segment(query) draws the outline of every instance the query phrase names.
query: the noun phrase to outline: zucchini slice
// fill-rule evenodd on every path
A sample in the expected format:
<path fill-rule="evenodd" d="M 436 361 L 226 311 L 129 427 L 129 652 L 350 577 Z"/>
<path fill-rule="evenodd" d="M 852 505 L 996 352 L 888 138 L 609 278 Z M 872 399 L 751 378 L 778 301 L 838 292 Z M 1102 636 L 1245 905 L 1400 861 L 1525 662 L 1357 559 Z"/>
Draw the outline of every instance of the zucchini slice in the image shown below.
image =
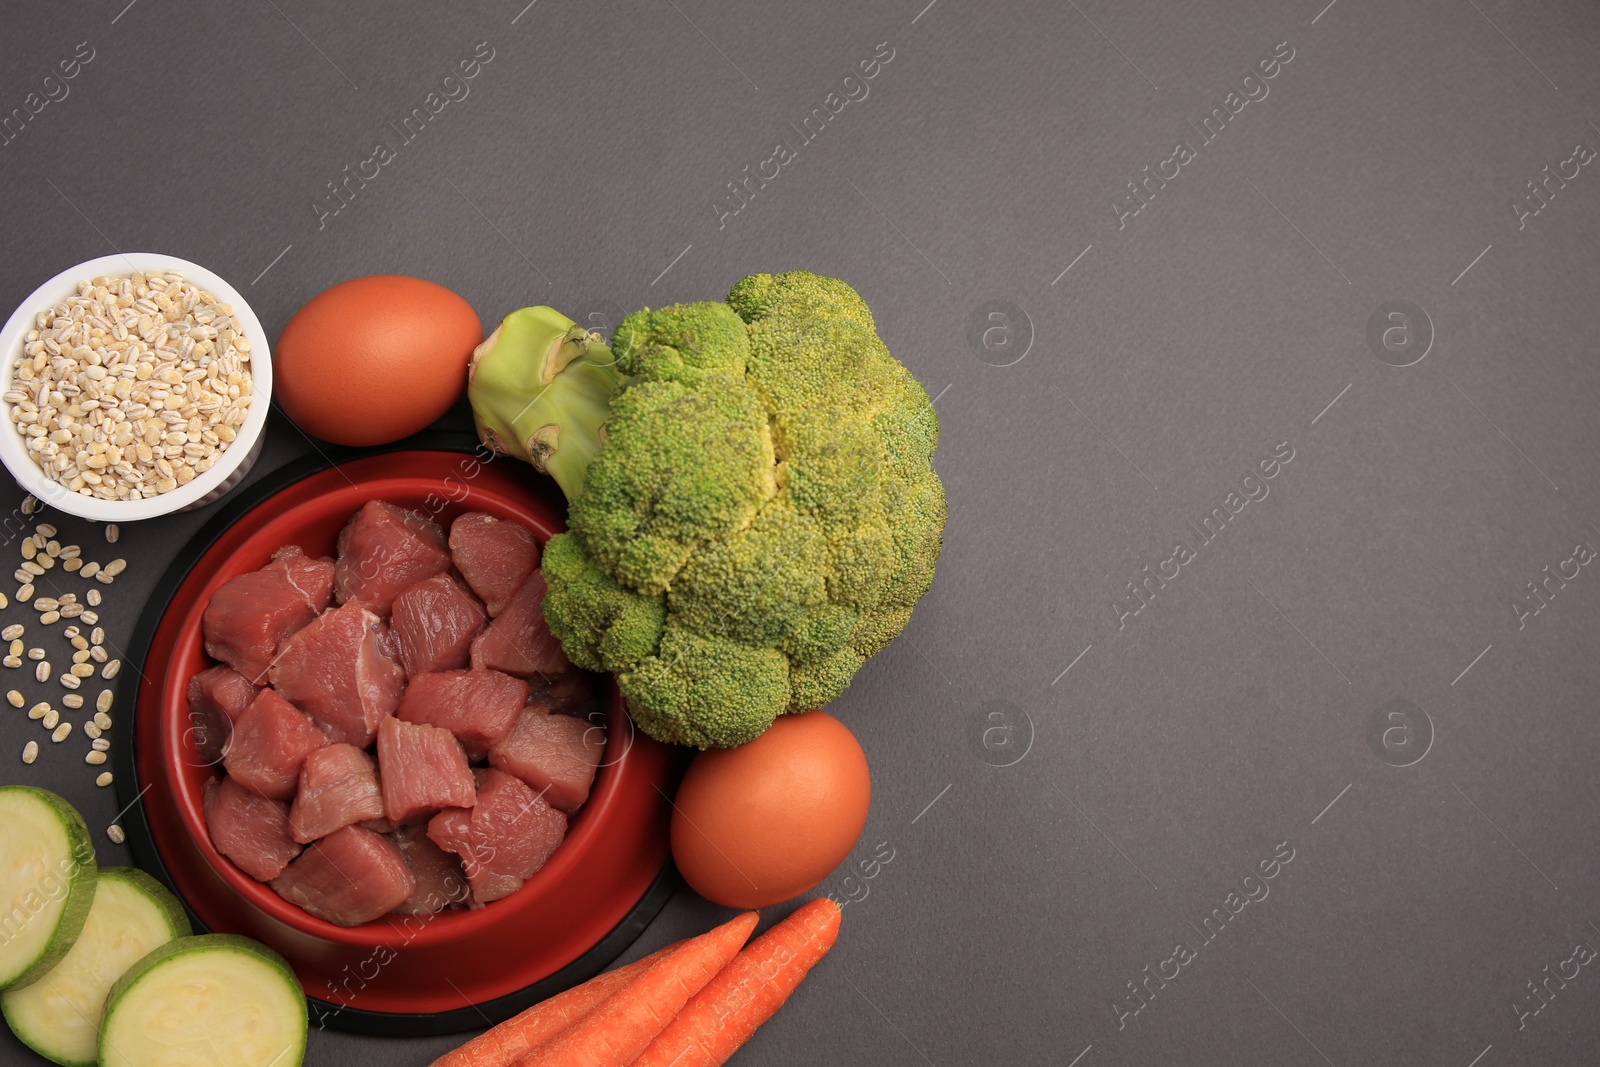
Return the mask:
<path fill-rule="evenodd" d="M 100 1028 L 99 1064 L 109 1067 L 301 1067 L 307 1042 L 308 1009 L 301 986 L 284 959 L 256 941 L 235 935 L 209 934 L 178 938 L 152 951 L 126 972 L 110 990 Z"/>
<path fill-rule="evenodd" d="M 29 786 L 11 785 L 0 787 L 0 989 L 24 986 L 48 972 L 67 954 L 83 926 L 94 897 L 97 871 L 90 835 L 83 818 L 68 802 L 53 792 Z"/>
<path fill-rule="evenodd" d="M 0 1010 L 16 1036 L 42 1056 L 64 1067 L 90 1067 L 96 1062 L 98 1029 L 107 994 L 121 974 L 155 948 L 192 931 L 178 899 L 147 874 L 132 868 L 100 869 L 92 906 L 74 946 L 54 968 L 27 986 L 0 993 Z"/>

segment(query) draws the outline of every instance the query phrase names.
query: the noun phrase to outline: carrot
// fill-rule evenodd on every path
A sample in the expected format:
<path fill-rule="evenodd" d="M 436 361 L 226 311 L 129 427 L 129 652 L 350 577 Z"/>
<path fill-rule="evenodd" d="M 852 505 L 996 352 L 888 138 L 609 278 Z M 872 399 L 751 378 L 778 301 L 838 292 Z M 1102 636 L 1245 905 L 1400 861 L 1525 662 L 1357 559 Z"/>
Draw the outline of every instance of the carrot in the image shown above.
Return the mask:
<path fill-rule="evenodd" d="M 520 1067 L 627 1067 L 673 1019 L 676 1014 L 737 954 L 756 925 L 757 913 L 748 911 L 716 929 L 688 941 L 635 977 L 576 1023 L 525 1058 Z"/>
<path fill-rule="evenodd" d="M 841 916 L 837 903 L 825 897 L 809 901 L 747 946 L 743 951 L 700 991 L 634 1062 L 632 1067 L 715 1067 L 725 1062 L 783 1004 L 813 966 L 829 951 L 837 937 Z"/>
<path fill-rule="evenodd" d="M 678 942 L 620 968 L 599 974 L 588 981 L 532 1006 L 434 1061 L 429 1067 L 511 1067 L 526 1055 L 579 1020 L 615 992 L 686 942 Z"/>

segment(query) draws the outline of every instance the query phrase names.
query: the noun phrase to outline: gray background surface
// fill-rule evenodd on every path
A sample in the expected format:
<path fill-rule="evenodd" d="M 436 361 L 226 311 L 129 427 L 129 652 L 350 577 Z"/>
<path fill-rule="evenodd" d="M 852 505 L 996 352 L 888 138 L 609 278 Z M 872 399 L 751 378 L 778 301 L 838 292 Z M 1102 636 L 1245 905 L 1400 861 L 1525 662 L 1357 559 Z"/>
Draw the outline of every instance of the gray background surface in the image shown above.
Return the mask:
<path fill-rule="evenodd" d="M 1600 574 L 1588 565 L 1520 629 L 1515 599 L 1583 542 L 1600 549 L 1596 357 L 1600 167 L 1589 163 L 1523 226 L 1509 203 L 1581 143 L 1600 147 L 1600 15 L 1591 3 L 1506 0 L 981 4 L 966 0 L 721 6 L 700 0 L 339 5 L 101 0 L 7 5 L 0 108 L 9 112 L 84 40 L 95 58 L 0 154 L 0 303 L 9 308 L 55 271 L 113 250 L 163 251 L 204 263 L 243 290 L 273 336 L 309 296 L 351 275 L 415 273 L 459 290 L 487 323 L 540 301 L 580 314 L 718 296 L 746 272 L 802 267 L 848 279 L 868 298 L 891 348 L 938 398 L 950 519 L 938 578 L 906 631 L 831 709 L 858 733 L 874 770 L 873 814 L 851 866 L 885 842 L 895 857 L 870 880 L 824 882 L 846 905 L 840 945 L 736 1062 L 766 1064 L 1577 1064 L 1600 1058 L 1600 973 L 1587 965 L 1535 1016 L 1528 984 L 1600 936 L 1596 761 Z M 313 204 L 481 41 L 495 58 L 340 214 L 319 221 Z M 8 707 L 0 717 L 1 778 L 58 788 L 104 828 L 116 806 L 81 762 L 81 736 L 24 768 L 16 753 L 41 730 Z M 116 643 L 202 512 L 129 529 L 105 624 Z M 1423 308 L 1435 336 L 1420 363 L 1394 368 L 1366 342 L 1368 318 L 1396 298 Z M 456 1039 L 392 1042 L 317 1033 L 309 1064 L 425 1064 Z M 794 128 L 882 41 L 894 56 L 813 142 L 799 146 Z M 1207 545 L 1190 531 L 1284 441 L 1294 459 Z M 1294 57 L 1210 144 L 1193 128 L 1284 41 Z M 1285 841 L 1294 857 L 1212 942 L 1194 928 Z M 1197 157 L 1120 228 L 1115 198 L 1181 140 Z M 1134 617 L 1112 606 L 1182 538 L 1199 554 Z M 706 926 L 721 912 L 681 892 L 628 958 Z M 785 140 L 797 158 L 719 227 L 718 198 Z M 1147 1005 L 1128 989 L 1182 940 L 1197 954 Z M 276 417 L 258 475 L 313 447 Z M 1415 710 L 1371 743 L 1372 717 L 1397 698 Z M 969 324 L 986 301 L 1009 301 L 1008 317 Z M 87 523 L 59 522 L 67 538 L 100 545 Z M 7 1034 L 0 1061 L 33 1062 Z"/>

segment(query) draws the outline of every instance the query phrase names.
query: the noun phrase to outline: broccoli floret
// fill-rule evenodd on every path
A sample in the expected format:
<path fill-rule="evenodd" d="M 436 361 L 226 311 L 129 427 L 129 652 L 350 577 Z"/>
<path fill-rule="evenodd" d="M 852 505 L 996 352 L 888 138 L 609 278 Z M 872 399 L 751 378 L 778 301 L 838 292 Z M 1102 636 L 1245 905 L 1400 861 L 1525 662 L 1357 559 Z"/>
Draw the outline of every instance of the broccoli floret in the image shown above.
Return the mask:
<path fill-rule="evenodd" d="M 545 604 L 546 619 L 573 663 L 586 670 L 624 670 L 656 652 L 666 623 L 665 597 L 661 594 L 647 595 L 623 587 L 598 567 L 576 535 L 565 532 L 550 539 L 543 548 L 542 569 L 548 587 Z"/>
<path fill-rule="evenodd" d="M 647 308 L 624 317 L 616 331 L 613 350 L 619 365 L 626 373 L 651 381 L 674 381 L 693 386 L 709 374 L 744 375 L 750 346 L 744 323 L 724 303 L 704 302 L 652 311 Z"/>
<path fill-rule="evenodd" d="M 789 703 L 788 666 L 782 654 L 774 648 L 753 646 L 731 639 L 697 634 L 676 622 L 669 622 L 657 654 L 618 674 L 616 679 L 639 729 L 661 741 L 699 747 L 730 747 L 745 743 L 764 732 Z"/>
<path fill-rule="evenodd" d="M 615 397 L 606 426 L 606 443 L 589 467 L 585 491 L 570 501 L 569 523 L 590 548 L 601 567 L 625 585 L 650 593 L 663 592 L 697 547 L 722 540 L 750 522 L 763 502 L 775 495 L 771 440 L 760 404 L 741 377 L 709 374 L 697 388 L 670 381 L 646 381 L 630 386 Z"/>
<path fill-rule="evenodd" d="M 844 282 L 803 272 L 753 275 L 735 284 L 726 303 L 704 302 L 636 312 L 621 320 L 610 349 L 547 307 L 519 311 L 479 350 L 470 391 L 484 441 L 530 459 L 555 477 L 569 498 L 571 531 L 545 546 L 546 618 L 574 664 L 613 672 L 640 728 L 661 740 L 704 747 L 742 744 L 763 732 L 778 714 L 819 708 L 841 694 L 862 664 L 901 631 L 932 579 L 945 519 L 945 494 L 931 463 L 939 422 L 926 392 L 878 338 L 868 305 Z"/>
<path fill-rule="evenodd" d="M 776 645 L 805 623 L 808 612 L 825 603 L 826 592 L 823 574 L 813 566 L 825 553 L 828 531 L 813 517 L 796 510 L 779 499 L 761 511 L 750 525 L 725 539 L 706 544 L 676 578 L 667 599 L 673 619 L 699 633 L 732 638 L 749 644 Z"/>

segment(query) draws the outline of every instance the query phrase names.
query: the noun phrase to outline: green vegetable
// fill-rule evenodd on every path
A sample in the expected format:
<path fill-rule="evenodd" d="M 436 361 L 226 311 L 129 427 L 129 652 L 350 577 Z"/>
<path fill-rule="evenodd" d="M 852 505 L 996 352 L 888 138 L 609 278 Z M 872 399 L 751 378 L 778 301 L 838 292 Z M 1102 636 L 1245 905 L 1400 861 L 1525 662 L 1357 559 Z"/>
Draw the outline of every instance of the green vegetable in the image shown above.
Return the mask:
<path fill-rule="evenodd" d="M 57 965 L 32 984 L 0 994 L 0 1007 L 15 1036 L 46 1058 L 65 1067 L 89 1067 L 96 1062 L 98 1030 L 108 991 L 123 973 L 153 949 L 191 931 L 189 922 L 177 898 L 148 875 L 133 868 L 110 868 L 99 871 L 92 905 L 77 941 Z"/>
<path fill-rule="evenodd" d="M 175 939 L 145 955 L 118 980 L 108 995 L 99 1037 L 99 1064 L 108 1067 L 300 1067 L 307 1046 L 307 1003 L 297 980 L 284 959 L 259 943 L 237 935 L 210 934 Z"/>
<path fill-rule="evenodd" d="M 514 311 L 473 353 L 470 392 L 479 433 L 485 444 L 497 452 L 513 454 L 555 477 L 570 498 L 583 488 L 584 471 L 599 450 L 601 433 L 612 394 L 621 380 L 609 349 L 571 320 L 550 308 L 539 306 Z"/>
<path fill-rule="evenodd" d="M 726 303 L 703 302 L 635 312 L 620 322 L 610 348 L 550 308 L 526 308 L 509 316 L 474 356 L 469 391 L 481 437 L 491 448 L 519 456 L 552 475 L 568 497 L 570 530 L 544 548 L 545 620 L 579 667 L 614 672 L 639 727 L 656 739 L 706 748 L 738 745 L 759 736 L 778 714 L 816 709 L 840 695 L 861 665 L 900 633 L 932 579 L 946 513 L 944 490 L 930 462 L 939 435 L 937 417 L 925 390 L 884 347 L 865 302 L 842 281 L 799 271 L 749 276 L 733 287 Z"/>
<path fill-rule="evenodd" d="M 88 830 L 78 811 L 54 792 L 27 786 L 0 786 L 0 989 L 23 987 L 38 979 L 65 957 L 82 929 L 94 899 L 97 869 Z"/>

